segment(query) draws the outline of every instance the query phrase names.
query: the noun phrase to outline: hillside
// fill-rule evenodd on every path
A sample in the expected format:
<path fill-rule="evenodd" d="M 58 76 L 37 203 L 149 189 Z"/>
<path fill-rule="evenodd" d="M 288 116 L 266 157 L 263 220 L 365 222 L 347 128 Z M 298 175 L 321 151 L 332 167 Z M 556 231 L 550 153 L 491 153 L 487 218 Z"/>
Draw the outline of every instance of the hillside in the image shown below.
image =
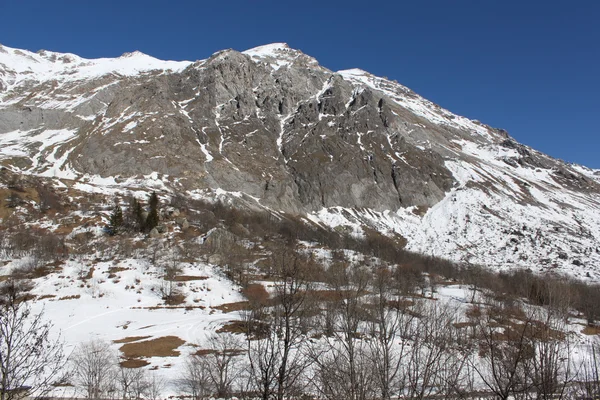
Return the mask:
<path fill-rule="evenodd" d="M 355 69 L 333 72 L 319 65 L 315 59 L 280 42 L 244 51 L 224 50 L 203 61 L 162 61 L 135 51 L 114 59 L 84 59 L 75 55 L 40 51 L 36 53 L 0 46 L 0 283 L 21 283 L 34 312 L 43 310 L 65 342 L 65 350 L 78 352 L 83 343 L 107 343 L 117 363 L 130 370 L 153 371 L 171 385 L 163 391 L 176 396 L 184 391 L 179 380 L 189 369 L 190 355 L 225 354 L 237 360 L 264 351 L 265 342 L 280 358 L 281 319 L 286 297 L 307 299 L 292 320 L 297 368 L 306 360 L 312 360 L 306 371 L 301 388 L 286 388 L 287 393 L 314 393 L 333 381 L 346 382 L 348 378 L 322 375 L 339 364 L 338 344 L 362 349 L 363 370 L 373 369 L 371 352 L 391 314 L 406 324 L 392 342 L 416 347 L 421 332 L 439 332 L 450 346 L 439 345 L 440 337 L 428 338 L 453 365 L 470 392 L 486 387 L 474 371 L 486 361 L 482 334 L 493 342 L 512 343 L 512 335 L 521 333 L 520 350 L 551 341 L 568 365 L 586 361 L 598 332 L 600 265 L 600 172 L 552 158 L 518 142 L 505 131 L 451 113 L 395 82 Z M 438 371 L 437 383 L 421 385 L 421 374 L 412 382 L 414 391 L 427 387 L 430 395 L 455 391 L 447 375 L 454 367 Z M 235 348 L 215 350 L 213 336 L 237 338 Z M 252 376 L 242 375 L 235 390 L 251 392 Z M 156 224 L 150 225 L 152 194 L 156 194 Z M 57 388 L 75 396 L 72 380 Z M 418 369 L 420 349 L 408 365 Z M 353 322 L 354 329 L 344 336 L 344 327 Z M 330 388 L 338 395 L 348 388 Z M 290 296 L 288 282 L 298 291 Z"/>
<path fill-rule="evenodd" d="M 399 84 L 358 70 L 330 71 L 320 66 L 316 60 L 283 44 L 272 44 L 240 53 L 229 49 L 194 63 L 161 61 L 136 52 L 113 59 L 86 60 L 74 55 L 0 48 L 0 155 L 4 166 L 15 172 L 76 181 L 75 185 L 93 192 L 110 193 L 151 188 L 198 198 L 213 198 L 221 193 L 236 200 L 242 194 L 256 208 L 295 213 L 330 226 L 345 226 L 359 234 L 363 226 L 406 238 L 409 250 L 496 269 L 525 268 L 599 280 L 600 253 L 599 172 L 551 158 L 515 141 L 504 131 L 450 113 Z"/>

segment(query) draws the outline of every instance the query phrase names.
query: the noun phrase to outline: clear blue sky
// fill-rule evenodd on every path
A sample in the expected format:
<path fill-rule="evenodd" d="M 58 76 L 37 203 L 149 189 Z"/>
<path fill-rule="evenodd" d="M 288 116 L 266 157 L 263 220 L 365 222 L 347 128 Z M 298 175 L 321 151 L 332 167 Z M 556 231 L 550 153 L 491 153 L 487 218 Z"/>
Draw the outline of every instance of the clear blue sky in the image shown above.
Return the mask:
<path fill-rule="evenodd" d="M 75 53 L 85 57 L 117 56 L 127 51 L 139 50 L 161 59 L 188 60 L 202 59 L 223 48 L 242 50 L 270 42 L 284 42 L 318 59 L 321 64 L 333 70 L 357 67 L 396 80 L 453 112 L 505 129 L 518 140 L 555 157 L 600 169 L 600 1 L 507 0 L 339 1 L 289 1 L 115 0 L 0 0 L 0 44 L 35 51 L 42 49 Z"/>

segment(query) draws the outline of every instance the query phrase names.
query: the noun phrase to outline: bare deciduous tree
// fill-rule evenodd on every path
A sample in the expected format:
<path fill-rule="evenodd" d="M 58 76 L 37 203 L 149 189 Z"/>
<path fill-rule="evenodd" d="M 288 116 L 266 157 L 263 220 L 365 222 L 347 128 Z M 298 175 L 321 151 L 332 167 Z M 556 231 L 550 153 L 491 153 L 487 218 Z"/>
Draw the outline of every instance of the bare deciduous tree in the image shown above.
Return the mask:
<path fill-rule="evenodd" d="M 577 382 L 575 394 L 578 398 L 592 399 L 600 397 L 600 344 L 597 340 L 589 346 L 587 355 L 581 363 L 577 376 Z"/>
<path fill-rule="evenodd" d="M 306 259 L 295 252 L 289 252 L 285 251 L 275 255 L 273 261 L 275 273 L 277 278 L 275 285 L 274 323 L 279 343 L 279 348 L 281 352 L 281 361 L 278 366 L 277 377 L 277 388 L 276 399 L 282 400 L 298 391 L 298 387 L 301 383 L 301 375 L 306 368 L 308 359 L 304 356 L 302 347 L 305 343 L 301 321 L 305 318 L 307 296 L 312 287 L 309 277 L 311 276 L 314 265 L 311 259 Z"/>
<path fill-rule="evenodd" d="M 393 396 L 403 392 L 405 381 L 401 373 L 401 367 L 407 356 L 410 342 L 408 338 L 413 337 L 413 327 L 414 313 L 407 312 L 406 307 L 399 297 L 392 294 L 394 283 L 392 279 L 392 273 L 388 267 L 381 267 L 376 270 L 371 290 L 374 294 L 371 308 L 370 335 L 373 340 L 368 341 L 371 352 L 372 362 L 377 380 L 378 389 L 382 399 L 389 399 Z"/>
<path fill-rule="evenodd" d="M 123 400 L 128 399 L 139 399 L 146 395 L 148 385 L 145 370 L 141 368 L 129 368 L 119 365 L 116 376 L 121 392 L 121 397 Z"/>
<path fill-rule="evenodd" d="M 145 397 L 150 400 L 157 400 L 161 399 L 165 388 L 166 384 L 165 380 L 154 372 L 152 372 L 147 378 L 146 382 L 147 382 L 146 388 Z"/>
<path fill-rule="evenodd" d="M 183 393 L 190 395 L 193 400 L 201 400 L 209 398 L 213 390 L 213 387 L 210 375 L 206 365 L 201 358 L 193 355 L 187 358 L 181 378 L 177 380 L 176 385 Z"/>
<path fill-rule="evenodd" d="M 117 373 L 116 369 L 117 361 L 116 355 L 110 347 L 108 342 L 94 340 L 80 344 L 71 356 L 72 374 L 75 386 L 82 390 L 87 399 L 98 399 L 111 397 L 116 391 Z"/>
<path fill-rule="evenodd" d="M 313 380 L 314 388 L 324 397 L 328 399 L 340 399 L 361 400 L 369 398 L 375 393 L 375 384 L 374 369 L 369 363 L 373 358 L 367 345 L 362 336 L 367 330 L 366 317 L 368 316 L 365 296 L 369 288 L 372 273 L 367 269 L 352 265 L 343 259 L 331 265 L 327 273 L 328 282 L 333 292 L 336 311 L 332 338 L 328 338 L 323 348 L 311 350 L 311 358 L 315 364 Z"/>
<path fill-rule="evenodd" d="M 199 354 L 194 356 L 197 362 L 204 364 L 208 372 L 211 383 L 217 398 L 227 398 L 231 396 L 235 381 L 237 380 L 241 372 L 239 357 L 244 351 L 243 347 L 237 337 L 229 334 L 214 334 L 207 339 L 208 348 L 205 354 Z"/>
<path fill-rule="evenodd" d="M 462 366 L 460 357 L 454 357 L 456 350 L 453 346 L 457 343 L 456 330 L 452 325 L 456 311 L 453 307 L 435 302 L 422 300 L 416 303 L 412 311 L 418 315 L 414 329 L 411 346 L 410 354 L 404 368 L 404 372 L 406 379 L 406 393 L 409 398 L 422 399 L 433 394 L 446 394 L 456 386 L 455 379 L 459 379 Z M 452 369 L 452 374 L 446 373 Z"/>
<path fill-rule="evenodd" d="M 35 397 L 42 396 L 50 391 L 51 385 L 59 376 L 64 358 L 62 340 L 53 338 L 51 333 L 52 325 L 44 319 L 43 311 L 36 314 L 32 312 L 30 304 L 26 301 L 23 287 L 10 280 L 0 286 L 0 400 L 10 400 L 22 397 L 21 389 L 28 388 L 28 397 Z"/>
<path fill-rule="evenodd" d="M 303 323 L 308 309 L 306 300 L 311 288 L 311 276 L 314 266 L 311 259 L 302 256 L 292 249 L 288 248 L 272 256 L 270 267 L 271 273 L 275 278 L 273 299 L 260 305 L 248 296 L 251 304 L 255 304 L 248 316 L 248 355 L 251 383 L 254 389 L 262 399 L 276 398 L 282 399 L 298 395 L 302 392 L 304 381 L 301 377 L 310 360 L 302 354 L 306 343 L 304 335 L 305 327 Z"/>
<path fill-rule="evenodd" d="M 477 328 L 477 332 L 479 343 L 479 354 L 475 356 L 471 364 L 486 387 L 499 399 L 505 400 L 513 396 L 517 396 L 530 391 L 525 376 L 526 361 L 532 354 L 532 349 L 527 339 L 527 335 L 532 323 L 532 318 L 525 318 L 521 323 L 507 324 L 511 317 L 502 308 L 493 306 L 488 309 L 482 316 Z"/>

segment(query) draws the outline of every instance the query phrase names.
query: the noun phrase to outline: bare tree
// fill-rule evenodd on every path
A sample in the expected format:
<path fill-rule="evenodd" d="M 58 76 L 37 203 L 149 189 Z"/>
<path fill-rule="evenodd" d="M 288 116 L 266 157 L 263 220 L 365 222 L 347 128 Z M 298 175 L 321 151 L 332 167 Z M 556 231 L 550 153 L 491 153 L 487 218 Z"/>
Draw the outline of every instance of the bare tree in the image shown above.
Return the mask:
<path fill-rule="evenodd" d="M 265 400 L 271 399 L 276 392 L 278 367 L 281 362 L 281 353 L 279 347 L 279 339 L 274 329 L 267 325 L 261 331 L 259 336 L 247 333 L 247 350 L 249 365 L 249 384 L 253 392 L 255 392 L 260 399 Z"/>
<path fill-rule="evenodd" d="M 60 337 L 54 339 L 51 334 L 52 324 L 44 319 L 43 311 L 36 314 L 32 312 L 30 304 L 26 301 L 24 287 L 10 280 L 0 286 L 0 400 L 10 400 L 22 397 L 21 390 L 27 388 L 29 398 L 42 396 L 49 392 L 52 384 L 59 376 L 64 359 L 63 346 Z"/>
<path fill-rule="evenodd" d="M 302 256 L 289 247 L 282 251 L 274 254 L 270 264 L 270 271 L 275 278 L 273 299 L 259 308 L 253 307 L 248 320 L 248 354 L 251 382 L 255 391 L 264 399 L 273 398 L 282 399 L 297 395 L 301 392 L 304 380 L 300 378 L 307 367 L 309 359 L 303 356 L 303 348 L 306 342 L 304 320 L 308 311 L 306 299 L 311 289 L 310 277 L 315 266 L 311 259 Z M 262 329 L 257 331 L 256 326 Z"/>
<path fill-rule="evenodd" d="M 146 394 L 148 387 L 148 383 L 145 370 L 141 368 L 129 368 L 119 365 L 119 367 L 116 376 L 121 392 L 121 397 L 123 400 L 128 399 L 140 399 Z"/>
<path fill-rule="evenodd" d="M 513 396 L 517 396 L 529 391 L 530 387 L 526 379 L 526 364 L 533 351 L 527 337 L 531 328 L 532 318 L 524 318 L 521 323 L 508 324 L 511 316 L 499 306 L 490 306 L 482 316 L 478 325 L 477 330 L 479 345 L 479 355 L 475 357 L 471 364 L 486 387 L 499 399 L 505 400 Z"/>
<path fill-rule="evenodd" d="M 212 384 L 211 377 L 206 365 L 201 358 L 192 355 L 186 359 L 184 370 L 180 379 L 177 380 L 176 385 L 182 392 L 191 396 L 193 400 L 201 400 L 209 398 L 214 388 Z"/>
<path fill-rule="evenodd" d="M 333 292 L 337 311 L 334 322 L 333 337 L 328 339 L 322 348 L 312 350 L 311 359 L 315 362 L 314 374 L 312 378 L 315 389 L 324 397 L 328 399 L 340 399 L 361 400 L 371 397 L 375 391 L 374 370 L 369 362 L 374 358 L 370 355 L 370 350 L 362 337 L 367 331 L 367 325 L 365 321 L 368 316 L 365 297 L 371 280 L 371 273 L 368 269 L 356 266 L 352 266 L 349 262 L 342 260 L 331 265 L 327 273 L 328 282 Z"/>
<path fill-rule="evenodd" d="M 527 338 L 532 351 L 531 357 L 526 360 L 527 365 L 526 370 L 528 379 L 531 383 L 532 390 L 535 394 L 536 398 L 541 400 L 566 398 L 567 394 L 566 389 L 574 378 L 571 366 L 571 340 L 566 330 L 566 316 L 555 309 L 548 307 L 535 313 L 536 318 L 531 325 L 531 330 Z"/>
<path fill-rule="evenodd" d="M 238 358 L 244 351 L 243 347 L 237 337 L 229 334 L 213 334 L 207 341 L 208 347 L 207 351 L 202 354 L 198 354 L 194 356 L 199 363 L 203 363 L 208 372 L 210 380 L 214 389 L 217 398 L 226 398 L 230 397 L 232 392 L 234 383 L 238 378 L 241 371 Z"/>
<path fill-rule="evenodd" d="M 277 390 L 276 399 L 281 400 L 297 391 L 297 387 L 301 381 L 300 377 L 306 368 L 308 359 L 303 354 L 302 347 L 305 342 L 301 322 L 305 317 L 307 298 L 308 294 L 312 287 L 309 279 L 312 275 L 314 265 L 311 259 L 306 259 L 295 252 L 288 252 L 284 251 L 274 256 L 274 266 L 276 277 L 275 290 L 274 321 L 277 335 L 280 340 L 281 361 L 278 366 L 277 377 Z"/>
<path fill-rule="evenodd" d="M 409 313 L 400 297 L 392 295 L 393 284 L 392 273 L 388 267 L 381 267 L 376 270 L 371 290 L 374 294 L 371 308 L 370 335 L 373 339 L 368 342 L 371 352 L 372 362 L 377 378 L 377 385 L 382 399 L 388 399 L 403 392 L 405 381 L 401 373 L 401 367 L 407 356 L 410 342 L 408 338 L 413 337 L 413 327 L 414 313 Z"/>
<path fill-rule="evenodd" d="M 578 398 L 593 399 L 600 397 L 600 345 L 597 339 L 596 341 L 589 346 L 586 357 L 584 359 L 581 363 L 577 378 L 576 395 Z"/>
<path fill-rule="evenodd" d="M 433 394 L 444 394 L 444 392 L 451 392 L 456 386 L 464 363 L 460 362 L 461 358 L 454 356 L 456 350 L 453 346 L 457 343 L 456 330 L 452 325 L 456 311 L 453 307 L 428 300 L 421 300 L 414 305 L 413 311 L 418 317 L 415 324 L 410 353 L 404 367 L 404 371 L 406 382 L 406 393 L 409 398 L 422 399 Z M 450 375 L 448 371 L 454 371 Z"/>
<path fill-rule="evenodd" d="M 116 390 L 117 372 L 115 369 L 117 362 L 117 358 L 109 343 L 104 341 L 94 340 L 80 344 L 71 356 L 72 374 L 75 386 L 80 388 L 88 399 L 98 399 L 111 397 Z"/>
<path fill-rule="evenodd" d="M 165 380 L 154 372 L 152 372 L 146 379 L 146 383 L 147 383 L 146 387 L 145 396 L 148 400 L 158 400 L 162 398 L 162 395 L 166 386 Z"/>

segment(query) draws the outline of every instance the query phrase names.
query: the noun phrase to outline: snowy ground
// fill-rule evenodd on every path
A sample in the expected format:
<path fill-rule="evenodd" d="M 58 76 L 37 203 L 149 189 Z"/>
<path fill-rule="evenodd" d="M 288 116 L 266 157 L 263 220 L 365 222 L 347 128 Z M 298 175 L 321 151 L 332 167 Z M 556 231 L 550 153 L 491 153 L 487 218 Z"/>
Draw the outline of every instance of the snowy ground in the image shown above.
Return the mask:
<path fill-rule="evenodd" d="M 35 289 L 31 292 L 41 299 L 34 302 L 34 311 L 44 310 L 44 315 L 54 323 L 54 335 L 60 333 L 66 345 L 66 354 L 71 353 L 79 344 L 90 341 L 102 340 L 110 342 L 132 336 L 147 336 L 152 339 L 168 336 L 177 336 L 187 343 L 176 349 L 182 353 L 180 357 L 155 357 L 147 359 L 150 363 L 146 368 L 158 368 L 157 373 L 168 381 L 173 381 L 181 376 L 185 356 L 197 350 L 193 345 L 205 342 L 207 336 L 214 332 L 227 322 L 239 318 L 235 313 L 226 314 L 213 307 L 242 300 L 239 288 L 223 277 L 217 269 L 205 264 L 187 264 L 181 275 L 203 278 L 184 282 L 180 289 L 186 296 L 186 301 L 175 308 L 166 308 L 158 293 L 161 282 L 158 271 L 142 260 L 128 259 L 117 262 L 95 262 L 92 278 L 83 280 L 79 276 L 85 275 L 91 266 L 90 262 L 69 261 L 62 271 L 35 280 Z M 110 268 L 114 271 L 115 278 L 108 278 Z M 123 344 L 111 344 L 115 351 Z"/>

